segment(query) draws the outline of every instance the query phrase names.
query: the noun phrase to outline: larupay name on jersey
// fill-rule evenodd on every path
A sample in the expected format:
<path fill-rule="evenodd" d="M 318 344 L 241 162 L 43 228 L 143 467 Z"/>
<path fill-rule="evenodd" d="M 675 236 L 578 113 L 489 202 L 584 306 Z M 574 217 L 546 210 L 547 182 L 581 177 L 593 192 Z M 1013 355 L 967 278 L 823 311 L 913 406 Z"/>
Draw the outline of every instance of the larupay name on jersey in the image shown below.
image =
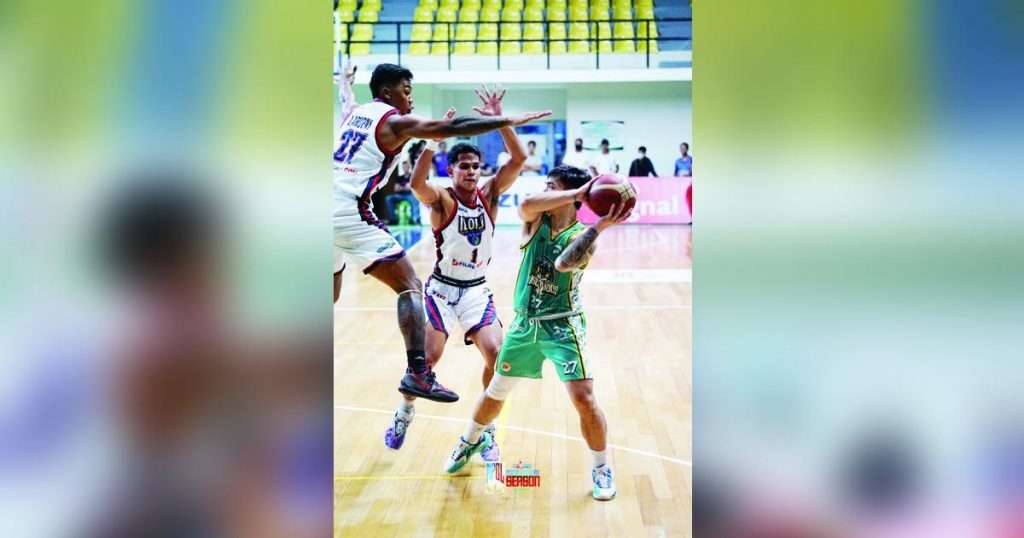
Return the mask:
<path fill-rule="evenodd" d="M 372 120 L 366 117 L 360 116 L 354 116 L 349 120 L 348 125 L 353 128 L 361 129 L 365 130 L 369 128 L 372 123 Z"/>

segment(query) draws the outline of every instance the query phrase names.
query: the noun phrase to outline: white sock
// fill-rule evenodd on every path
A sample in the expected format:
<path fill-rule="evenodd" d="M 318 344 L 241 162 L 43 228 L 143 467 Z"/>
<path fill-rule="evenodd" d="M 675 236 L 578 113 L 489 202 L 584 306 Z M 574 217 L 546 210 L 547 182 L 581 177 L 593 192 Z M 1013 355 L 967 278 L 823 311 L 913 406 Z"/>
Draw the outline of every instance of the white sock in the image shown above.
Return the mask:
<path fill-rule="evenodd" d="M 602 451 L 597 451 L 591 450 L 594 463 L 594 468 L 598 468 L 604 465 L 607 465 L 607 449 Z"/>
<path fill-rule="evenodd" d="M 462 438 L 464 441 L 470 444 L 476 444 L 479 440 L 486 427 L 486 425 L 481 424 L 471 421 L 468 426 Z"/>
<path fill-rule="evenodd" d="M 495 431 L 495 425 L 493 421 L 488 424 L 485 427 L 484 431 L 488 432 L 493 434 Z"/>
<path fill-rule="evenodd" d="M 409 415 L 413 413 L 414 409 L 414 400 L 403 399 L 402 403 L 398 407 L 396 411 L 405 415 Z"/>

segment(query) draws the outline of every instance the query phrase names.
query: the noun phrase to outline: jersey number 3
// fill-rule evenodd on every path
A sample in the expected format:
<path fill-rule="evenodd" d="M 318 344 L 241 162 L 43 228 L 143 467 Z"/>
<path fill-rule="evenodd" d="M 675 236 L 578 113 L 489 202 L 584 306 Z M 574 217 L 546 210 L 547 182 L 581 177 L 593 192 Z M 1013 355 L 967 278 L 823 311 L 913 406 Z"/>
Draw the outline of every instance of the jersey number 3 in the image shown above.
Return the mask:
<path fill-rule="evenodd" d="M 334 160 L 343 163 L 351 163 L 354 156 L 364 142 L 368 135 L 365 133 L 358 132 L 350 129 L 343 132 L 340 138 L 341 143 L 334 155 Z"/>

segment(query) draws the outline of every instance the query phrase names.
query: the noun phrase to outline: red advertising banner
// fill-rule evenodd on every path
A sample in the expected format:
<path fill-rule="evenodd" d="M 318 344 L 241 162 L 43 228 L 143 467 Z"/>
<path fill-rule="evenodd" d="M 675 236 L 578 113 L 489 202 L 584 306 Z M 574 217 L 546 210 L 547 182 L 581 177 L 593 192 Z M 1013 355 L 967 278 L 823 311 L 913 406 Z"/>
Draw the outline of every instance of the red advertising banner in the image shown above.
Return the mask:
<path fill-rule="evenodd" d="M 631 224 L 688 224 L 692 222 L 692 217 L 686 199 L 686 193 L 692 182 L 692 177 L 631 177 L 630 179 L 637 191 L 637 203 L 630 218 L 625 222 Z M 589 225 L 595 222 L 598 218 L 585 204 L 578 212 L 578 217 L 581 223 Z"/>

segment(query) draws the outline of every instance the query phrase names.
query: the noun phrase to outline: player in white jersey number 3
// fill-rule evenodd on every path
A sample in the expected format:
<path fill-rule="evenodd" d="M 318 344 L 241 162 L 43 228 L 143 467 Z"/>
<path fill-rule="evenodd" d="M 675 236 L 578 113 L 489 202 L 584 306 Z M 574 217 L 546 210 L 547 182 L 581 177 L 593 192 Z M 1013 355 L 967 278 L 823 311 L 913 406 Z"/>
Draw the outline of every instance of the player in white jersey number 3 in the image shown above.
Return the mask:
<path fill-rule="evenodd" d="M 495 116 L 468 116 L 435 120 L 413 116 L 412 73 L 406 68 L 392 64 L 379 64 L 370 78 L 370 89 L 374 100 L 352 110 L 343 121 L 340 136 L 333 155 L 334 169 L 334 233 L 335 239 L 334 296 L 336 302 L 340 294 L 341 276 L 347 260 L 391 288 L 397 295 L 398 324 L 403 336 L 407 355 L 407 370 L 399 385 L 399 392 L 442 402 L 454 402 L 459 396 L 438 383 L 425 357 L 425 319 L 422 300 L 423 288 L 401 246 L 374 214 L 370 200 L 373 193 L 386 183 L 398 164 L 397 156 L 407 141 L 414 137 L 432 139 L 480 134 L 506 127 L 521 125 L 550 114 L 550 110 L 524 113 L 513 117 Z"/>
<path fill-rule="evenodd" d="M 485 360 L 482 376 L 483 389 L 490 382 L 502 341 L 502 331 L 498 321 L 492 295 L 485 279 L 485 273 L 491 258 L 493 237 L 499 196 L 510 188 L 519 175 L 527 159 L 526 149 L 512 127 L 502 127 L 499 132 L 511 157 L 486 184 L 480 185 L 481 150 L 472 144 L 458 143 L 448 151 L 448 170 L 453 186 L 447 189 L 427 182 L 433 155 L 439 140 L 435 140 L 426 146 L 412 173 L 411 184 L 415 197 L 431 207 L 431 218 L 436 247 L 436 263 L 425 285 L 425 309 L 430 325 L 426 332 L 426 359 L 432 368 L 440 358 L 450 332 L 455 330 L 456 322 L 461 326 L 466 344 L 475 344 Z M 415 396 L 406 392 L 384 437 L 385 447 L 395 450 L 401 448 L 415 413 L 413 403 Z M 477 93 L 483 104 L 474 108 L 481 116 L 492 117 L 501 116 L 504 91 L 490 90 L 485 86 Z M 493 443 L 481 455 L 485 461 L 498 461 L 498 446 Z M 446 117 L 451 117 L 456 111 L 452 107 Z M 493 432 L 493 422 L 487 426 Z"/>

